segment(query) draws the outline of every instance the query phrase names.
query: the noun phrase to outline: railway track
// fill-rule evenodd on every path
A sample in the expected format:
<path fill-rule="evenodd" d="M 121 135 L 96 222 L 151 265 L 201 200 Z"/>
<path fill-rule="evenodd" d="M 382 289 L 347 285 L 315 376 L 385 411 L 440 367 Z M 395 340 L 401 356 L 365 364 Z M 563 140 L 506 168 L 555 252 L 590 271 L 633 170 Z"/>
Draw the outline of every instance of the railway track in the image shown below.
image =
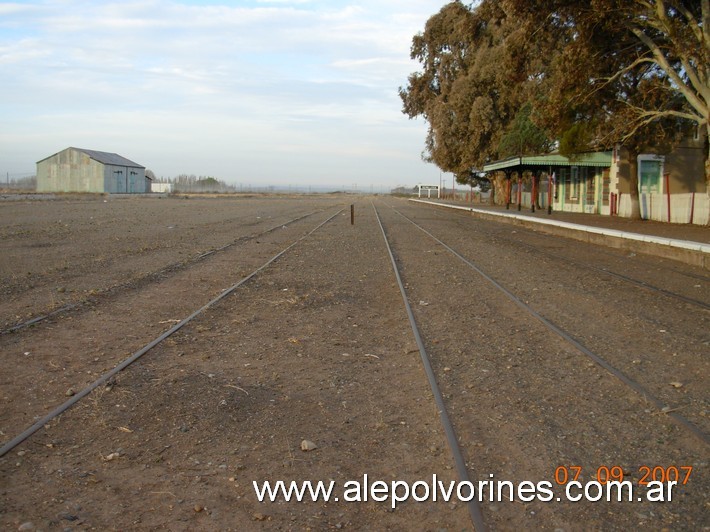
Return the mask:
<path fill-rule="evenodd" d="M 471 259 L 464 256 L 425 228 L 397 210 L 392 210 L 434 241 L 464 264 L 486 280 L 507 297 L 510 301 L 523 310 L 531 317 L 543 324 L 548 330 L 561 338 L 617 379 L 626 386 L 633 390 L 647 401 L 654 405 L 658 412 L 664 412 L 683 428 L 691 433 L 706 445 L 710 446 L 710 436 L 677 412 L 675 407 L 664 402 L 656 397 L 640 383 L 615 367 L 604 358 L 591 350 L 571 334 L 535 310 L 501 283 L 478 266 Z M 654 287 L 654 291 L 666 295 L 678 295 Z M 610 273 L 605 270 L 594 268 L 605 273 Z M 620 277 L 625 280 L 631 280 L 625 276 Z M 640 282 L 634 280 L 634 285 Z M 686 303 L 686 298 L 682 298 Z"/>
<path fill-rule="evenodd" d="M 446 431 L 453 435 L 449 440 L 455 462 L 468 464 L 467 470 L 459 472 L 461 480 L 468 480 L 472 472 L 475 477 L 481 478 L 477 448 L 464 445 L 462 451 L 460 443 L 461 434 L 480 440 L 481 436 L 477 431 L 490 432 L 490 424 L 497 424 L 497 420 L 487 417 L 487 423 L 473 421 L 480 415 L 479 409 L 467 408 L 474 420 L 462 419 L 461 412 L 467 410 L 466 403 L 459 398 L 469 390 L 463 386 L 466 377 L 459 379 L 458 386 L 447 387 L 451 368 L 466 366 L 466 360 L 460 356 L 453 356 L 449 353 L 459 348 L 452 344 L 441 350 L 441 325 L 427 324 L 436 291 L 429 291 L 427 299 L 422 299 L 422 292 L 416 291 L 427 275 L 410 270 L 411 251 L 404 251 L 396 239 L 404 239 L 403 232 L 416 231 L 436 245 L 452 260 L 471 270 L 504 298 L 526 314 L 527 318 L 540 323 L 549 333 L 554 335 L 616 380 L 618 384 L 609 386 L 615 395 L 626 395 L 618 390 L 620 386 L 633 391 L 639 403 L 652 406 L 649 417 L 663 415 L 672 420 L 680 430 L 693 437 L 706 451 L 710 441 L 708 433 L 680 413 L 684 407 L 682 398 L 680 404 L 670 404 L 665 400 L 660 399 L 645 385 L 617 368 L 604 357 L 588 347 L 577 337 L 537 311 L 514 293 L 516 289 L 505 286 L 507 282 L 496 278 L 476 264 L 476 260 L 462 254 L 433 233 L 392 206 L 387 206 L 411 228 L 395 230 L 391 219 L 383 224 L 382 231 L 388 247 L 392 254 L 392 262 L 398 279 L 403 278 L 400 285 L 404 299 L 409 299 L 418 311 L 410 315 L 417 338 L 424 337 L 419 346 L 425 367 L 434 367 L 429 378 L 435 398 L 443 393 L 436 389 L 437 382 L 444 383 L 443 403 L 440 407 L 444 425 L 452 424 Z M 483 529 L 486 525 L 479 506 L 470 510 L 475 529 Z M 473 301 L 479 296 L 464 286 L 468 283 L 460 283 L 456 286 L 463 304 L 466 298 Z M 562 422 L 548 416 L 542 424 L 551 427 L 560 432 L 559 436 L 566 438 L 565 430 L 557 424 Z M 527 330 L 528 326 L 518 316 L 510 318 L 516 329 Z M 663 297 L 670 295 L 664 289 L 651 291 Z M 427 348 L 434 350 L 434 361 L 430 363 Z M 432 250 L 423 242 L 422 247 L 429 255 Z M 639 414 L 629 413 L 626 423 Z M 417 322 L 425 329 L 425 333 L 419 333 Z M 450 415 L 445 412 L 448 408 L 459 414 Z M 518 364 L 514 363 L 505 367 L 513 370 Z M 471 347 L 477 351 L 482 348 L 474 343 Z M 577 336 L 586 337 L 585 331 L 579 331 Z M 418 299 L 423 306 L 415 305 Z M 677 298 L 687 303 L 684 297 Z M 517 347 L 518 351 L 528 349 Z M 544 353 L 536 357 L 546 357 Z M 579 364 L 587 370 L 587 365 Z M 430 267 L 432 272 L 438 268 Z M 514 383 L 508 380 L 508 386 Z M 468 457 L 459 459 L 460 455 Z M 395 234 L 394 238 L 387 233 Z M 700 401 L 707 399 L 701 396 Z"/>
<path fill-rule="evenodd" d="M 425 372 L 435 400 L 450 450 L 452 454 L 459 478 L 461 482 L 472 483 L 469 475 L 467 466 L 458 443 L 458 438 L 448 413 L 444 398 L 438 385 L 437 378 L 431 364 L 430 359 L 420 333 L 398 268 L 396 259 L 391 248 L 386 232 L 376 208 L 372 205 L 378 224 L 382 234 L 393 269 L 412 331 L 415 338 Z M 467 506 L 471 520 L 475 530 L 480 531 L 486 530 L 479 502 L 475 499 L 471 499 Z"/>
<path fill-rule="evenodd" d="M 666 296 L 703 309 L 710 310 L 710 303 L 660 287 L 643 280 L 615 270 L 615 266 L 603 264 L 598 265 L 576 259 L 549 251 L 539 242 L 552 241 L 560 241 L 558 237 L 533 232 L 529 230 L 516 229 L 527 238 L 533 238 L 538 243 L 531 243 L 519 238 L 511 238 L 510 232 L 502 228 L 497 230 L 493 230 L 493 234 L 482 233 L 492 241 L 502 241 L 509 245 L 525 247 L 537 255 L 564 262 L 580 269 L 591 270 L 631 284 L 639 288 Z M 683 276 L 695 280 L 710 284 L 710 279 L 707 275 L 685 271 L 664 264 L 654 266 L 664 270 L 669 273 Z M 471 221 L 470 216 L 462 214 L 457 211 L 452 211 L 447 219 L 456 219 L 462 221 L 459 225 L 463 230 L 471 230 L 471 225 L 462 222 Z M 604 256 L 617 260 L 625 255 L 598 247 L 597 256 Z M 437 209 L 432 209 L 436 216 L 441 217 L 444 215 Z M 486 227 L 494 227 L 493 223 Z"/>
<path fill-rule="evenodd" d="M 107 383 L 119 373 L 139 359 L 155 347 L 181 329 L 196 318 L 231 294 L 281 257 L 299 243 L 336 217 L 344 209 L 340 210 L 291 243 L 252 272 L 228 288 L 204 305 L 132 354 L 109 371 L 104 373 L 97 379 L 50 412 L 42 416 L 32 425 L 8 441 L 0 447 L 0 457 L 4 456 L 15 448 L 50 422 L 68 410 L 93 391 Z M 226 249 L 235 245 L 237 241 L 220 249 Z M 273 228 L 262 234 L 268 234 L 274 230 Z M 308 217 L 310 214 L 298 218 L 298 220 Z"/>
<path fill-rule="evenodd" d="M 79 301 L 72 302 L 46 313 L 39 314 L 0 331 L 0 336 L 17 332 L 66 313 L 95 306 L 99 302 L 128 290 L 133 290 L 154 282 L 162 281 L 167 277 L 191 267 L 217 254 L 239 245 L 267 235 L 281 228 L 290 226 L 321 211 L 314 211 L 303 215 L 298 216 L 255 234 L 240 237 L 222 246 L 206 251 L 186 260 L 174 262 L 158 270 L 149 273 L 137 280 L 135 279 L 106 288 L 99 293 Z"/>

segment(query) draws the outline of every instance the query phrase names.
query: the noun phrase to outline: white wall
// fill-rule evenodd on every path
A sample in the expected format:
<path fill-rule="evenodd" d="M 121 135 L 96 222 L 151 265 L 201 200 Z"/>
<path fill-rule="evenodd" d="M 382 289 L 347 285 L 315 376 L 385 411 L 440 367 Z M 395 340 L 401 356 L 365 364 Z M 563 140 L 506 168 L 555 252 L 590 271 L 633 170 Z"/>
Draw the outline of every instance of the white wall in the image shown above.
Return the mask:
<path fill-rule="evenodd" d="M 172 193 L 173 183 L 159 183 L 153 182 L 151 185 L 151 192 L 160 193 Z"/>
<path fill-rule="evenodd" d="M 692 224 L 697 225 L 707 225 L 710 219 L 710 196 L 706 193 L 671 194 L 671 223 L 691 223 L 691 210 L 693 215 Z M 663 194 L 640 194 L 641 215 L 645 219 L 668 222 L 668 211 L 667 196 Z M 631 200 L 629 194 L 622 194 L 619 207 L 619 215 L 623 217 L 629 217 L 631 212 Z"/>

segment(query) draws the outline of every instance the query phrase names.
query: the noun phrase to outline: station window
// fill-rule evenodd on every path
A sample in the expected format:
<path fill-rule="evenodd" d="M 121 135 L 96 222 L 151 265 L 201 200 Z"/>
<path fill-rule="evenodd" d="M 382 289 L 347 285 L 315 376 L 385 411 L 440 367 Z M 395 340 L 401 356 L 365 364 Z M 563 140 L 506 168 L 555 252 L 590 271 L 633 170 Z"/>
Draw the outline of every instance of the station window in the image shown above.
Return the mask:
<path fill-rule="evenodd" d="M 585 183 L 586 187 L 586 196 L 585 203 L 588 205 L 594 205 L 596 202 L 596 176 L 593 170 L 584 166 L 583 171 L 583 179 Z"/>
<path fill-rule="evenodd" d="M 610 169 L 604 169 L 602 176 L 602 204 L 605 206 L 609 205 L 610 181 Z"/>
<path fill-rule="evenodd" d="M 641 193 L 662 193 L 663 157 L 652 155 L 639 155 L 638 160 L 638 173 L 639 189 Z"/>
<path fill-rule="evenodd" d="M 569 201 L 570 197 L 570 177 L 569 172 L 567 168 L 561 168 L 559 172 L 559 182 L 562 183 L 564 191 L 564 199 Z"/>

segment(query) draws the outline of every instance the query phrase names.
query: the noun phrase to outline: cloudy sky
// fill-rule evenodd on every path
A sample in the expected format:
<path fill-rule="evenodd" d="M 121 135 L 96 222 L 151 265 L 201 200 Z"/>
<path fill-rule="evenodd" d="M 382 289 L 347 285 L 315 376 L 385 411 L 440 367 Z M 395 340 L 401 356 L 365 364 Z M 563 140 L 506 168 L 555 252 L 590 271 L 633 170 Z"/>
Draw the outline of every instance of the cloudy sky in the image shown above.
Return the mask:
<path fill-rule="evenodd" d="M 153 170 L 157 176 L 170 177 L 183 173 L 214 176 L 233 184 L 270 185 L 330 185 L 363 190 L 422 182 L 439 182 L 439 169 L 421 161 L 427 123 L 403 116 L 397 90 L 419 66 L 408 58 L 412 38 L 447 0 L 249 0 L 237 1 L 151 0 L 119 1 L 87 0 L 41 0 L 0 3 L 0 179 L 35 172 L 35 162 L 70 146 L 116 152 Z"/>

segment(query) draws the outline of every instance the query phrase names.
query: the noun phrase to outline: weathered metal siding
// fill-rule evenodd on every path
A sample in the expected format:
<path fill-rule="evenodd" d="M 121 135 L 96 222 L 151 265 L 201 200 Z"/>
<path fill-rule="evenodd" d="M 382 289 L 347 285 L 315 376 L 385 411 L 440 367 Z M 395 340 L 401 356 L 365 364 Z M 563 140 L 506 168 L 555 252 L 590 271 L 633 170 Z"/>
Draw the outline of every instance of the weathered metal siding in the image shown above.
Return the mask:
<path fill-rule="evenodd" d="M 87 155 L 73 148 L 69 148 L 37 163 L 37 192 L 88 192 L 97 193 L 104 192 L 104 173 L 102 164 L 92 159 Z"/>
<path fill-rule="evenodd" d="M 146 184 L 145 169 L 136 167 L 105 165 L 103 175 L 105 191 L 111 193 L 146 193 Z"/>
<path fill-rule="evenodd" d="M 145 172 L 145 168 L 117 154 L 79 149 L 70 147 L 37 163 L 37 190 L 41 192 L 146 193 L 148 187 Z"/>

